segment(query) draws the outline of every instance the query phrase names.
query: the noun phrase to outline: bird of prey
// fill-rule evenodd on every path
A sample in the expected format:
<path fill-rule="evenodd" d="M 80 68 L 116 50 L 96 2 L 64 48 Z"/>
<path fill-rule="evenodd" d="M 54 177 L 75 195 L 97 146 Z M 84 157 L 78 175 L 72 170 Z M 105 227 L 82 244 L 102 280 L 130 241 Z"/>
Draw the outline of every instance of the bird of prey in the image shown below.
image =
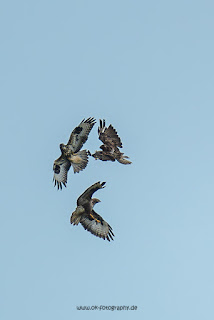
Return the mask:
<path fill-rule="evenodd" d="M 114 235 L 111 226 L 99 215 L 93 210 L 94 205 L 101 201 L 96 198 L 91 198 L 94 192 L 105 187 L 105 182 L 97 182 L 91 186 L 78 198 L 77 202 L 77 206 L 76 210 L 72 214 L 70 220 L 71 224 L 76 225 L 81 223 L 85 230 L 89 231 L 94 235 L 101 238 L 106 239 L 109 241 L 112 240 Z"/>
<path fill-rule="evenodd" d="M 88 152 L 85 150 L 80 151 L 83 145 L 87 140 L 90 132 L 96 122 L 94 118 L 91 117 L 87 119 L 83 119 L 81 123 L 73 130 L 68 141 L 67 145 L 64 144 L 60 144 L 61 156 L 54 161 L 53 168 L 54 174 L 53 181 L 55 182 L 55 186 L 57 185 L 58 189 L 62 189 L 62 183 L 66 188 L 67 178 L 67 174 L 72 164 L 74 173 L 78 172 L 82 170 L 87 166 L 88 160 Z"/>
<path fill-rule="evenodd" d="M 131 164 L 131 161 L 127 160 L 129 157 L 125 156 L 124 153 L 120 152 L 119 148 L 122 148 L 122 144 L 121 140 L 116 131 L 110 123 L 108 129 L 105 125 L 105 120 L 100 120 L 100 125 L 98 129 L 99 140 L 101 140 L 103 144 L 99 147 L 103 150 L 101 151 L 97 151 L 93 154 L 92 155 L 95 159 L 99 159 L 103 161 L 114 161 L 116 160 L 122 164 Z"/>

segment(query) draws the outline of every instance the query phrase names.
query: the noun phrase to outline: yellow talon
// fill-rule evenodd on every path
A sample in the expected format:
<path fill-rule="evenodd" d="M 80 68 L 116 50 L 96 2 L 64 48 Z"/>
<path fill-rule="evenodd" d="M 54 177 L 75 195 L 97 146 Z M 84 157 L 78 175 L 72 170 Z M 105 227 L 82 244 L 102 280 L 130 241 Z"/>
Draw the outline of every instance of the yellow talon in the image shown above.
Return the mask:
<path fill-rule="evenodd" d="M 93 219 L 99 223 L 101 223 L 101 221 L 97 219 L 91 214 L 90 215 Z"/>

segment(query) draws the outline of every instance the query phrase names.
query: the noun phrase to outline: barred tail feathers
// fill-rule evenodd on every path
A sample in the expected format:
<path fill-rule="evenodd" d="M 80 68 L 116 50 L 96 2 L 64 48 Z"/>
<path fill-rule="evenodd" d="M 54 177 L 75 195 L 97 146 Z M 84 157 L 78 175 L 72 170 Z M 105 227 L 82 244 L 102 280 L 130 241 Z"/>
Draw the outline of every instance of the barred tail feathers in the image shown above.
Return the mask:
<path fill-rule="evenodd" d="M 132 162 L 126 159 L 130 157 L 126 156 L 125 157 L 123 153 L 121 153 L 121 156 L 117 158 L 118 162 L 122 164 L 126 164 L 124 165 L 129 164 L 133 163 Z"/>
<path fill-rule="evenodd" d="M 81 219 L 81 216 L 76 216 L 75 212 L 73 212 L 71 217 L 70 218 L 70 223 L 74 225 L 78 225 Z"/>
<path fill-rule="evenodd" d="M 77 173 L 83 170 L 87 166 L 88 162 L 88 152 L 85 150 L 83 150 L 73 154 L 71 160 L 71 164 L 73 167 L 74 173 Z"/>

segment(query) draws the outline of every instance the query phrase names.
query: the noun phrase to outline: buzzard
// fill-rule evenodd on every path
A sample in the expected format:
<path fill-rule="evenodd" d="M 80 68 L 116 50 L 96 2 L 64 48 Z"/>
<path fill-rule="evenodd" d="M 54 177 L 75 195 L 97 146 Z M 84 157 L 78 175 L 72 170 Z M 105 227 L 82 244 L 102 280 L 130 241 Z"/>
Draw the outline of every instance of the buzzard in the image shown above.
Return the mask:
<path fill-rule="evenodd" d="M 116 131 L 110 123 L 108 129 L 105 125 L 105 120 L 100 120 L 100 126 L 98 129 L 99 141 L 100 139 L 103 143 L 104 144 L 99 147 L 103 150 L 101 151 L 97 151 L 93 154 L 92 155 L 95 159 L 99 159 L 103 161 L 114 161 L 116 160 L 122 164 L 131 164 L 131 161 L 130 161 L 126 159 L 130 158 L 124 155 L 125 154 L 120 152 L 119 148 L 122 148 L 122 144 L 121 140 Z"/>
<path fill-rule="evenodd" d="M 91 117 L 87 119 L 83 119 L 81 123 L 73 130 L 68 141 L 67 145 L 60 144 L 61 156 L 54 161 L 53 167 L 54 175 L 53 180 L 55 183 L 54 185 L 61 189 L 63 183 L 66 188 L 67 178 L 67 174 L 72 164 L 74 173 L 78 172 L 82 170 L 87 166 L 88 160 L 88 152 L 85 150 L 80 151 L 83 145 L 87 140 L 90 132 L 96 122 L 94 118 Z"/>
<path fill-rule="evenodd" d="M 96 198 L 91 198 L 94 192 L 105 187 L 105 182 L 97 182 L 91 186 L 78 198 L 77 202 L 77 206 L 76 210 L 72 214 L 70 220 L 71 224 L 76 225 L 81 223 L 85 230 L 90 231 L 94 235 L 101 238 L 106 239 L 109 241 L 112 240 L 114 235 L 111 226 L 99 215 L 93 210 L 94 205 L 101 201 Z"/>

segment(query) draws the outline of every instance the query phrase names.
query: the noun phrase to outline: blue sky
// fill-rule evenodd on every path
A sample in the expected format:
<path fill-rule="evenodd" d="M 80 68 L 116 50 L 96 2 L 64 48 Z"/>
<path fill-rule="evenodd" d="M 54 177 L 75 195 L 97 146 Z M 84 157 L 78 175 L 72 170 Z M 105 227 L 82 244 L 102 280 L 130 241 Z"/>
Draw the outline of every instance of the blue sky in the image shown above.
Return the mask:
<path fill-rule="evenodd" d="M 64 1 L 10 1 L 2 3 L 0 9 L 1 43 L 1 104 L 2 108 L 1 139 L 2 153 L 1 162 L 1 224 L 0 228 L 1 248 L 1 261 L 0 318 L 5 320 L 16 319 L 76 319 L 95 318 L 162 320 L 210 319 L 214 316 L 213 307 L 213 277 L 214 261 L 213 257 L 214 191 L 213 110 L 214 51 L 213 38 L 214 26 L 213 17 L 214 5 L 212 1 Z M 86 169 L 75 176 L 71 169 L 68 176 L 68 187 L 61 192 L 52 186 L 52 163 L 60 154 L 59 143 L 66 143 L 72 130 L 82 119 L 91 116 L 98 120 L 104 118 L 116 128 L 122 140 L 125 152 L 133 162 L 129 167 L 116 163 L 107 163 L 91 159 Z M 76 206 L 76 199 L 86 188 L 98 181 L 106 181 L 106 188 L 95 193 L 102 202 L 97 205 L 96 210 L 113 228 L 116 240 L 110 243 L 95 237 L 81 227 L 70 226 L 69 218 Z M 76 311 L 78 305 L 138 306 L 138 311 Z M 96 123 L 84 147 L 93 152 L 99 147 Z"/>

